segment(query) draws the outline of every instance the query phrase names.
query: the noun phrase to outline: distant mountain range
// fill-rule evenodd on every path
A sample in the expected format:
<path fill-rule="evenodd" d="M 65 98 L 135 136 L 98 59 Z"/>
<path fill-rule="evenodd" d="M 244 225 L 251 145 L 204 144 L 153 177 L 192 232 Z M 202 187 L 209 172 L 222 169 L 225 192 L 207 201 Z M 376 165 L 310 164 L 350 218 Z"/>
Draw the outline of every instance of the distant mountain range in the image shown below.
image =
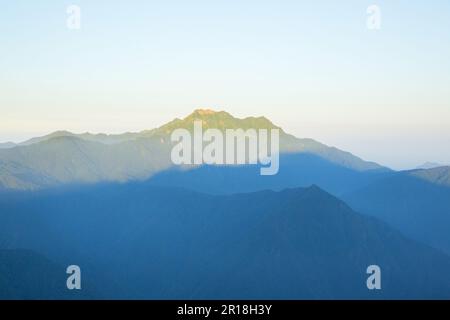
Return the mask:
<path fill-rule="evenodd" d="M 70 183 L 89 183 L 105 181 L 119 181 L 144 180 L 173 166 L 170 157 L 170 151 L 173 145 L 170 140 L 170 133 L 177 128 L 185 128 L 191 130 L 195 120 L 202 120 L 204 128 L 216 128 L 221 130 L 239 128 L 269 129 L 278 127 L 264 117 L 238 119 L 225 112 L 216 112 L 208 110 L 196 110 L 190 115 L 183 119 L 176 119 L 156 129 L 144 131 L 137 133 L 127 133 L 119 135 L 91 134 L 75 134 L 64 131 L 59 131 L 43 137 L 31 139 L 11 148 L 0 148 L 0 188 L 25 190 L 30 189 L 36 189 Z M 385 172 L 390 170 L 375 163 L 365 161 L 349 153 L 322 144 L 312 139 L 300 139 L 288 134 L 281 130 L 280 139 L 280 153 L 291 153 L 311 154 L 332 164 L 358 172 L 373 171 Z"/>
<path fill-rule="evenodd" d="M 409 236 L 440 249 L 450 254 L 450 167 L 441 167 L 425 170 L 424 169 L 399 172 L 379 180 L 342 196 L 353 208 L 381 219 L 400 230 Z"/>
<path fill-rule="evenodd" d="M 431 169 L 440 167 L 444 167 L 445 165 L 433 162 L 426 162 L 416 168 L 417 169 Z"/>
<path fill-rule="evenodd" d="M 107 298 L 190 299 L 240 298 L 253 299 L 309 299 L 450 298 L 450 167 L 425 164 L 425 169 L 395 171 L 310 139 L 301 139 L 290 135 L 264 117 L 235 118 L 224 111 L 197 110 L 183 119 L 176 119 L 156 129 L 116 135 L 58 132 L 17 144 L 0 144 L 0 298 L 37 299 Z M 201 120 L 204 129 L 280 129 L 280 170 L 276 176 L 261 176 L 257 165 L 231 165 L 173 166 L 170 157 L 171 146 L 170 133 L 177 128 L 192 130 L 195 120 Z M 79 295 L 62 290 L 65 268 L 73 263 L 81 265 L 87 282 L 86 291 Z M 366 287 L 366 267 L 377 263 L 382 269 L 382 291 L 369 291 Z"/>
<path fill-rule="evenodd" d="M 128 183 L 32 192 L 13 193 L 0 201 L 0 243 L 10 249 L 25 247 L 48 257 L 62 266 L 75 263 L 85 268 L 84 281 L 92 282 L 100 298 L 172 299 L 313 299 L 450 298 L 450 258 L 436 250 L 408 239 L 382 223 L 353 211 L 346 204 L 317 187 L 288 189 L 281 192 L 266 191 L 225 196 L 213 196 L 175 188 L 152 187 L 144 183 Z M 373 264 L 380 265 L 382 272 L 382 291 L 371 291 L 366 288 L 367 267 Z M 58 281 L 56 271 L 52 277 L 37 277 L 35 281 Z M 42 264 L 30 260 L 30 273 Z M 41 297 L 41 292 L 33 291 L 36 299 Z M 31 280 L 27 281 L 28 286 L 38 286 Z"/>

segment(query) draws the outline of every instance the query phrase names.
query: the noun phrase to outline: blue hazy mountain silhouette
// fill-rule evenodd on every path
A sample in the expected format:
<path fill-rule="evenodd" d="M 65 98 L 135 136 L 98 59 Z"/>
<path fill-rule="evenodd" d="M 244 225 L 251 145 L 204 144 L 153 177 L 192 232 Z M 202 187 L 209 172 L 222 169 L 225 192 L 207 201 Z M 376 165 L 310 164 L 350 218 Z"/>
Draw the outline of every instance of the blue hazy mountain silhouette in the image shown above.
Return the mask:
<path fill-rule="evenodd" d="M 353 208 L 381 219 L 413 238 L 450 253 L 450 167 L 439 167 L 425 170 L 416 170 L 399 172 L 373 182 L 368 185 L 342 196 Z"/>
<path fill-rule="evenodd" d="M 300 139 L 286 133 L 264 117 L 238 119 L 225 112 L 197 110 L 183 119 L 176 119 L 156 129 L 117 135 L 93 134 L 76 134 L 60 131 L 15 145 L 11 144 L 0 145 L 0 297 L 17 298 L 67 299 L 84 297 L 107 298 L 365 298 L 450 298 L 450 237 L 448 232 L 450 200 L 450 169 L 446 167 L 397 172 L 310 139 Z M 170 132 L 177 128 L 192 129 L 194 120 L 201 120 L 205 127 L 280 129 L 280 170 L 276 176 L 260 176 L 260 165 L 224 166 L 174 167 L 170 160 Z M 82 268 L 86 291 L 80 294 L 65 291 L 65 266 L 78 263 Z M 366 269 L 372 263 L 382 267 L 382 291 L 368 291 L 365 285 Z M 356 212 L 334 196 L 344 199 Z"/>
<path fill-rule="evenodd" d="M 340 195 L 350 191 L 355 190 L 370 183 L 391 175 L 393 171 L 379 170 L 373 170 L 359 171 L 339 165 L 314 154 L 302 152 L 298 153 L 280 154 L 280 171 L 274 176 L 260 176 L 260 165 L 224 166 L 216 166 L 204 165 L 188 170 L 178 167 L 165 170 L 152 176 L 149 181 L 153 185 L 181 187 L 201 192 L 215 194 L 228 194 L 250 192 L 268 189 L 273 190 L 281 190 L 287 188 L 304 187 L 315 184 L 323 189 L 336 195 Z"/>
<path fill-rule="evenodd" d="M 47 257 L 59 265 L 79 264 L 82 268 L 85 281 L 91 282 L 99 298 L 184 298 L 191 299 L 242 298 L 251 299 L 264 298 L 307 299 L 358 298 L 368 299 L 391 298 L 450 298 L 450 258 L 437 250 L 408 239 L 383 223 L 355 212 L 340 200 L 317 187 L 287 189 L 280 192 L 266 191 L 242 194 L 215 196 L 177 188 L 151 186 L 147 183 L 125 183 L 61 188 L 32 192 L 11 192 L 0 194 L 0 242 L 5 249 L 27 248 Z M 382 291 L 369 291 L 366 286 L 366 267 L 374 263 L 382 268 Z M 30 262 L 29 268 L 34 269 L 35 263 Z"/>

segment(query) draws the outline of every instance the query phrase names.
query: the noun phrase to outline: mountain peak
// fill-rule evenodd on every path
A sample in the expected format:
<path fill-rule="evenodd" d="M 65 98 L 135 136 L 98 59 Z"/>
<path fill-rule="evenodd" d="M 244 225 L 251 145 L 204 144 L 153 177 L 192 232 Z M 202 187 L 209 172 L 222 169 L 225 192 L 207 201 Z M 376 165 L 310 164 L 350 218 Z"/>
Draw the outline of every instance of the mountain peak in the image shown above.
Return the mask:
<path fill-rule="evenodd" d="M 170 134 L 174 129 L 181 128 L 192 130 L 195 121 L 202 121 L 203 128 L 206 129 L 213 128 L 221 130 L 232 129 L 272 129 L 276 128 L 282 130 L 271 122 L 271 121 L 264 117 L 256 117 L 236 118 L 229 113 L 224 111 L 217 111 L 210 109 L 196 109 L 190 114 L 182 119 L 176 119 L 156 129 L 151 131 L 151 134 Z"/>
<path fill-rule="evenodd" d="M 232 115 L 224 111 L 218 111 L 210 109 L 206 109 L 198 108 L 200 109 L 195 109 L 193 112 L 183 119 L 183 120 L 188 121 L 197 120 L 195 119 L 201 120 L 218 118 L 225 119 L 230 119 L 237 120 Z"/>
<path fill-rule="evenodd" d="M 220 112 L 210 109 L 195 109 L 193 113 L 190 115 L 198 115 L 202 116 L 213 115 Z"/>

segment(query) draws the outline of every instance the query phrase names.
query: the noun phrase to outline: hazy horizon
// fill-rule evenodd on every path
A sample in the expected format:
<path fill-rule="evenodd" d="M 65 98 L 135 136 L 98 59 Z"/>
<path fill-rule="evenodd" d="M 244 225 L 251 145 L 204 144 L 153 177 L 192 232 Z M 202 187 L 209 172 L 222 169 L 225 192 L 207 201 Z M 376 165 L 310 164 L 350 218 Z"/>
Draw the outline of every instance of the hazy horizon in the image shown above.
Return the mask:
<path fill-rule="evenodd" d="M 236 117 L 265 116 L 288 132 L 300 138 L 310 138 L 352 153 L 362 158 L 396 169 L 412 169 L 426 161 L 450 164 L 450 105 L 450 19 L 450 2 L 437 0 L 430 4 L 405 1 L 350 1 L 343 3 L 327 0 L 310 3 L 303 1 L 194 2 L 170 1 L 162 3 L 143 1 L 121 3 L 79 1 L 63 3 L 49 0 L 32 3 L 21 1 L 5 3 L 0 18 L 0 41 L 7 49 L 0 52 L 0 111 L 1 115 L 0 142 L 17 142 L 59 130 L 75 132 L 109 133 L 134 132 L 157 127 L 177 117 L 183 117 L 198 108 L 224 110 Z M 81 30 L 71 30 L 66 27 L 67 7 L 73 3 L 81 8 Z M 367 29 L 367 7 L 377 4 L 381 11 L 381 30 Z"/>

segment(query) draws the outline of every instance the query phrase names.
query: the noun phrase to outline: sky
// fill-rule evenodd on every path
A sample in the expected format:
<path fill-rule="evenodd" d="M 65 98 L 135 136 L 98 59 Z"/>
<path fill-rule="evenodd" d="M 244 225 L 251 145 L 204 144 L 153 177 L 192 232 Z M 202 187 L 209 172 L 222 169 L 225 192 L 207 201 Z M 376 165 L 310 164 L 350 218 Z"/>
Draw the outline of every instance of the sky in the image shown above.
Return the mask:
<path fill-rule="evenodd" d="M 16 142 L 58 130 L 68 130 L 73 132 L 112 133 L 150 129 L 161 125 L 177 117 L 184 117 L 197 108 L 225 110 L 238 117 L 264 115 L 288 132 L 300 137 L 307 137 L 343 149 L 363 158 L 397 169 L 413 168 L 427 161 L 450 165 L 450 0 L 337 1 L 333 0 L 221 1 L 145 1 L 53 0 L 30 1 L 2 1 L 0 13 L 0 142 L 12 141 Z M 67 25 L 69 4 L 81 8 L 80 29 L 70 29 Z M 369 29 L 367 8 L 375 4 L 381 12 L 380 29 Z"/>

